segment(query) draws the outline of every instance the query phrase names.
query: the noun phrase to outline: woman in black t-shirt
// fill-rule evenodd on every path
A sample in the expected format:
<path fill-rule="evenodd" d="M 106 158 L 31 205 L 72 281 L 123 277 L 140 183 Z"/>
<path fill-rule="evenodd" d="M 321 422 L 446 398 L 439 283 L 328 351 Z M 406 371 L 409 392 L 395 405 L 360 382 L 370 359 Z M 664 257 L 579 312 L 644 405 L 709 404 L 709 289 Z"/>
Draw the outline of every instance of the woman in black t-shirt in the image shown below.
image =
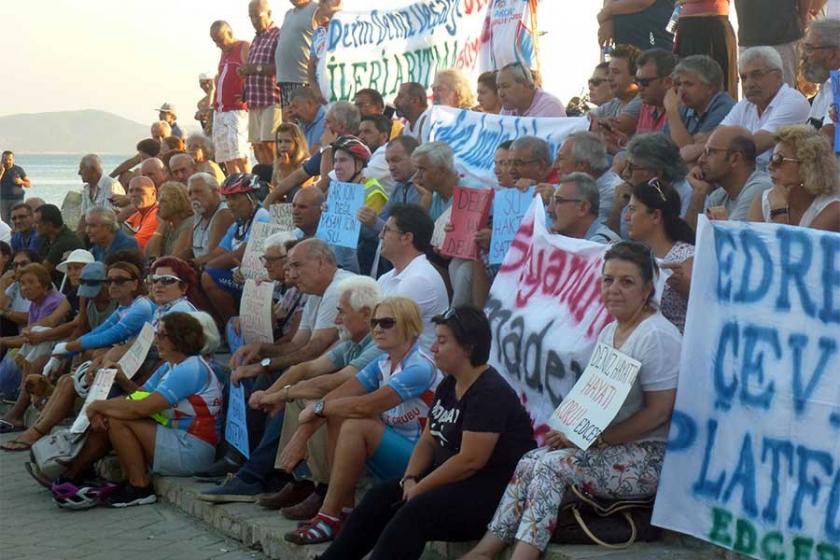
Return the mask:
<path fill-rule="evenodd" d="M 411 559 L 420 558 L 427 541 L 467 541 L 481 538 L 520 457 L 535 446 L 530 419 L 516 394 L 499 373 L 486 364 L 489 355 L 491 335 L 489 323 L 483 312 L 470 305 L 452 309 L 432 320 L 436 323 L 436 339 L 432 347 L 436 366 L 448 375 L 437 388 L 426 427 L 414 450 L 402 480 L 383 483 L 371 489 L 349 518 L 336 539 L 320 559 L 361 559 L 372 550 L 370 560 Z"/>

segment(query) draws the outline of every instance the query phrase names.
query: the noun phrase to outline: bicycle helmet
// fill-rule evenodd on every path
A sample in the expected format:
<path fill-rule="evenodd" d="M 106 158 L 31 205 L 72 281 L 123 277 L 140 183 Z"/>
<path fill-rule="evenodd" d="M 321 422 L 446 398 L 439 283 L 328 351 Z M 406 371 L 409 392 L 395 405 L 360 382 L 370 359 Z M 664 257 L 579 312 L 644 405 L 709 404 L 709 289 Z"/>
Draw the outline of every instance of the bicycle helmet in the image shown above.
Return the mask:
<path fill-rule="evenodd" d="M 250 173 L 234 173 L 225 179 L 220 188 L 220 193 L 224 196 L 235 194 L 249 194 L 256 193 L 260 188 L 260 181 L 258 176 Z"/>
<path fill-rule="evenodd" d="M 367 164 L 371 157 L 371 151 L 360 139 L 354 136 L 347 135 L 338 137 L 331 145 L 334 151 L 339 150 L 346 152 L 356 159 L 361 161 L 365 164 Z"/>
<path fill-rule="evenodd" d="M 73 483 L 68 481 L 56 481 L 51 488 L 53 499 L 57 506 L 64 509 L 77 510 L 89 509 L 103 503 L 113 492 L 116 488 L 115 484 L 108 482 L 98 485 L 84 485 L 80 487 Z"/>
<path fill-rule="evenodd" d="M 83 398 L 87 397 L 89 386 L 85 379 L 87 373 L 91 365 L 92 361 L 86 361 L 79 365 L 73 375 L 73 381 L 75 390 L 78 395 Z"/>

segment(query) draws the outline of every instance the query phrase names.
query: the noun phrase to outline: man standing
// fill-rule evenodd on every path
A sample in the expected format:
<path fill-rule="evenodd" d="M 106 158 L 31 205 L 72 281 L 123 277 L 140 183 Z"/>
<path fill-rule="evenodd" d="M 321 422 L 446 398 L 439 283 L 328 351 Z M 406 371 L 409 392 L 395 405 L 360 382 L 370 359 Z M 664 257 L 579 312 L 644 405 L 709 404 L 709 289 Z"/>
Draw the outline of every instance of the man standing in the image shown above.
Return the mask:
<path fill-rule="evenodd" d="M 10 243 L 13 253 L 26 249 L 38 252 L 41 243 L 38 235 L 34 227 L 34 211 L 25 202 L 20 202 L 13 207 L 11 211 L 12 232 Z"/>
<path fill-rule="evenodd" d="M 84 247 L 79 237 L 64 224 L 60 209 L 56 206 L 51 204 L 44 204 L 35 211 L 35 228 L 42 241 L 40 251 L 43 265 L 52 273 L 57 265 L 64 260 L 65 254 L 75 249 L 83 249 Z M 53 274 L 55 280 L 57 275 Z"/>
<path fill-rule="evenodd" d="M 683 159 L 688 162 L 695 161 L 704 148 L 706 138 L 720 123 L 736 103 L 726 91 L 722 91 L 723 83 L 723 73 L 719 64 L 709 56 L 701 55 L 693 55 L 681 59 L 675 68 L 673 74 L 675 87 L 668 90 L 663 101 L 666 113 L 667 122 L 663 130 L 680 148 Z"/>
<path fill-rule="evenodd" d="M 249 139 L 252 144 L 257 161 L 261 164 L 272 165 L 275 155 L 275 141 L 274 134 L 282 119 L 280 103 L 280 91 L 275 79 L 274 53 L 277 47 L 279 29 L 274 25 L 268 0 L 251 0 L 248 7 L 249 17 L 256 33 L 248 53 L 247 64 L 241 65 L 237 71 L 239 75 L 245 77 L 244 97 L 249 109 Z"/>
<path fill-rule="evenodd" d="M 685 219 L 695 229 L 698 214 L 705 211 L 710 218 L 740 221 L 747 221 L 753 200 L 764 191 L 772 187 L 772 181 L 765 171 L 756 169 L 756 146 L 749 131 L 740 127 L 719 126 L 709 137 L 696 167 L 692 169 L 687 178 L 692 190 L 691 200 Z"/>
<path fill-rule="evenodd" d="M 211 24 L 210 37 L 222 53 L 218 67 L 214 105 L 213 126 L 213 142 L 215 149 L 216 160 L 225 164 L 228 173 L 248 173 L 248 150 L 246 130 L 247 124 L 247 105 L 243 97 L 244 80 L 237 72 L 240 66 L 246 63 L 248 58 L 249 44 L 245 41 L 236 41 L 231 27 L 227 22 L 219 20 Z"/>
<path fill-rule="evenodd" d="M 416 82 L 408 82 L 400 85 L 397 95 L 394 100 L 397 115 L 407 120 L 407 124 L 403 130 L 403 134 L 417 139 L 421 143 L 428 141 L 429 131 L 428 123 L 429 119 L 427 94 L 423 85 Z"/>
<path fill-rule="evenodd" d="M 774 144 L 774 134 L 781 126 L 806 123 L 810 109 L 810 105 L 805 97 L 783 81 L 783 60 L 777 51 L 770 47 L 752 47 L 742 53 L 738 62 L 742 87 L 745 99 L 738 102 L 721 122 L 722 126 L 741 126 L 751 132 L 756 145 L 759 167 L 766 167 Z"/>
<path fill-rule="evenodd" d="M 115 195 L 125 195 L 125 190 L 119 182 L 103 173 L 101 158 L 95 154 L 87 154 L 81 158 L 78 173 L 84 183 L 82 190 L 81 211 L 81 217 L 77 229 L 77 234 L 84 240 L 85 226 L 85 217 L 88 211 L 95 207 L 110 208 L 110 199 Z"/>
<path fill-rule="evenodd" d="M 32 186 L 31 181 L 26 175 L 25 171 L 19 166 L 15 165 L 13 152 L 7 150 L 2 153 L 2 159 L 0 162 L 0 218 L 4 222 L 9 222 L 11 215 L 11 209 L 17 204 L 23 201 L 24 195 L 24 189 Z"/>
<path fill-rule="evenodd" d="M 521 63 L 517 62 L 504 66 L 498 73 L 496 80 L 499 97 L 503 106 L 500 112 L 501 115 L 506 115 L 536 117 L 566 117 L 565 108 L 560 100 L 536 86 L 531 71 Z"/>
<path fill-rule="evenodd" d="M 310 0 L 289 0 L 293 7 L 286 12 L 283 23 L 280 29 L 275 54 L 275 77 L 280 89 L 281 103 L 284 113 L 290 104 L 293 92 L 297 89 L 307 85 L 308 77 L 308 62 L 311 46 L 311 38 L 315 27 L 314 16 L 318 7 L 317 3 Z"/>
<path fill-rule="evenodd" d="M 96 261 L 104 263 L 109 255 L 121 250 L 137 250 L 139 247 L 136 239 L 128 235 L 120 229 L 116 215 L 111 209 L 100 207 L 93 207 L 85 213 L 85 234 L 91 245 L 90 250 Z"/>
<path fill-rule="evenodd" d="M 128 195 L 135 212 L 125 220 L 124 225 L 132 233 L 140 248 L 144 249 L 146 244 L 157 229 L 158 225 L 157 212 L 158 208 L 156 187 L 150 178 L 142 176 L 132 178 L 129 184 Z"/>
<path fill-rule="evenodd" d="M 582 172 L 575 172 L 561 178 L 559 185 L 553 194 L 547 212 L 552 218 L 552 232 L 575 238 L 591 240 L 600 243 L 613 243 L 621 240 L 620 236 L 605 225 L 599 218 L 599 189 L 592 177 Z"/>
<path fill-rule="evenodd" d="M 171 129 L 171 135 L 183 139 L 184 136 L 182 131 L 177 123 L 177 116 L 175 107 L 171 103 L 165 102 L 159 107 L 158 112 L 159 120 L 168 123 Z"/>

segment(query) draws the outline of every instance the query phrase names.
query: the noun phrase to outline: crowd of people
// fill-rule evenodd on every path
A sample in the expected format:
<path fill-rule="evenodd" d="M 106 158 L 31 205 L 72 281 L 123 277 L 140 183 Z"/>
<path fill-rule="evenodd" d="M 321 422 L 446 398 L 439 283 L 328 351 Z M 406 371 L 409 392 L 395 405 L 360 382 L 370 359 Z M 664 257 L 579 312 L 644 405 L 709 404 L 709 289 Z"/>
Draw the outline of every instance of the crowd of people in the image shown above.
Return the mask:
<path fill-rule="evenodd" d="M 572 484 L 604 498 L 655 494 L 676 390 L 698 219 L 765 222 L 840 232 L 840 174 L 833 144 L 837 107 L 833 106 L 829 71 L 840 69 L 840 18 L 822 16 L 825 0 L 734 0 L 740 23 L 737 38 L 729 24 L 730 0 L 666 0 L 639 2 L 605 0 L 597 35 L 608 56 L 594 67 L 586 98 L 566 105 L 540 85 L 539 73 L 518 62 L 484 74 L 473 85 L 458 68 L 438 71 L 429 93 L 421 83 L 402 83 L 391 107 L 376 89 L 359 89 L 352 100 L 326 103 L 318 68 L 330 19 L 341 9 L 341 0 L 295 0 L 278 28 L 267 0 L 251 0 L 247 9 L 255 32 L 252 42 L 237 39 L 227 21 L 212 21 L 209 35 L 220 52 L 218 72 L 198 77 L 204 93 L 194 116 L 202 131 L 184 136 L 173 105 L 162 103 L 149 138 L 138 141 L 136 154 L 109 172 L 95 153 L 81 158 L 82 216 L 75 230 L 66 226 L 60 208 L 23 194 L 33 183 L 8 150 L 2 154 L 0 250 L 0 392 L 14 404 L 0 420 L 0 431 L 16 433 L 1 449 L 23 452 L 77 413 L 99 369 L 117 369 L 110 397 L 86 407 L 90 425 L 84 444 L 56 481 L 28 462 L 27 470 L 65 509 L 154 503 L 151 475 L 194 476 L 211 484 L 198 498 L 212 503 L 251 502 L 302 523 L 284 538 L 299 545 L 332 542 L 321 558 L 419 558 L 428 540 L 480 541 L 465 558 L 492 558 L 511 545 L 514 559 L 538 558 L 551 541 L 561 500 Z M 522 136 L 496 147 L 492 189 L 533 189 L 545 203 L 552 233 L 608 245 L 601 277 L 601 298 L 613 318 L 597 339 L 642 363 L 638 378 L 615 419 L 588 450 L 580 450 L 561 433 L 550 430 L 537 448 L 531 418 L 501 373 L 488 364 L 492 332 L 483 310 L 498 267 L 489 264 L 490 221 L 476 231 L 477 260 L 444 257 L 432 243 L 436 225 L 450 207 L 462 174 L 450 145 L 430 140 L 430 113 L 434 105 L 542 119 L 586 114 L 590 129 L 568 135 L 555 154 L 544 137 Z M 245 278 L 239 268 L 255 223 L 271 222 L 270 207 L 290 202 L 294 229 L 265 239 L 260 260 L 273 290 L 273 342 L 248 343 L 238 316 Z M 356 184 L 364 193 L 357 250 L 333 245 L 315 236 L 331 181 Z M 242 387 L 247 401 L 248 459 L 221 438 L 231 386 Z M 120 360 L 148 322 L 155 330 L 154 344 L 137 372 L 123 372 Z M 93 465 L 113 450 L 122 468 L 123 482 L 98 480 Z M 672 270 L 662 295 L 654 291 L 660 267 Z M 356 506 L 356 489 L 364 476 L 376 482 Z M 23 425 L 29 406 L 41 413 L 34 425 Z"/>

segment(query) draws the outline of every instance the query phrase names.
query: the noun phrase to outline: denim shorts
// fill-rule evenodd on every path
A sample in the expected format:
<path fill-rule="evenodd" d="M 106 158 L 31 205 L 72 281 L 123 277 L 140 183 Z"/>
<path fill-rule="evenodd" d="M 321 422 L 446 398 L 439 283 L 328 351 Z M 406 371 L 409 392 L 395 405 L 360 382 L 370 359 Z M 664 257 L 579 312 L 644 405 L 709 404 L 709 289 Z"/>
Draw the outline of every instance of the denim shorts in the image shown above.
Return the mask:
<path fill-rule="evenodd" d="M 379 445 L 366 464 L 368 471 L 378 479 L 384 481 L 402 478 L 414 449 L 415 443 L 396 432 L 393 428 L 386 426 Z"/>
<path fill-rule="evenodd" d="M 191 476 L 198 472 L 205 470 L 215 461 L 215 447 L 189 434 L 185 431 L 158 425 L 156 429 L 153 469 L 154 473 L 166 476 Z"/>

